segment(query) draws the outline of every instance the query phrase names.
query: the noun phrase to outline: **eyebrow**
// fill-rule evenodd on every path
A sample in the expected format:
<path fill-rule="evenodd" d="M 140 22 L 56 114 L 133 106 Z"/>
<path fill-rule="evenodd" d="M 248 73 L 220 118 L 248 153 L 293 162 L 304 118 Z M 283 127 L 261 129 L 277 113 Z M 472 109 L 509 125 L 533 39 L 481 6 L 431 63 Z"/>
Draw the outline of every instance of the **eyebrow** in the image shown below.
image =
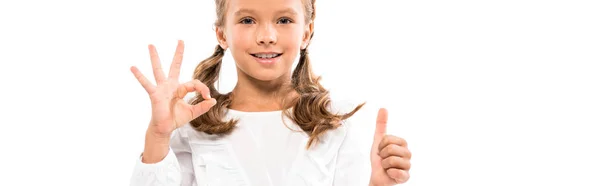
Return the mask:
<path fill-rule="evenodd" d="M 234 14 L 235 16 L 239 16 L 245 13 L 250 14 L 255 14 L 256 11 L 249 9 L 245 9 L 244 8 L 237 10 Z M 293 10 L 295 9 L 289 8 L 285 8 L 287 9 L 280 10 L 275 13 L 278 14 L 282 14 L 289 13 L 287 14 L 297 15 L 297 12 Z"/>
<path fill-rule="evenodd" d="M 285 8 L 287 9 L 280 10 L 275 13 L 278 14 L 282 14 L 289 13 L 287 14 L 297 15 L 297 13 L 294 9 L 290 8 Z"/>
<path fill-rule="evenodd" d="M 254 10 L 246 9 L 240 9 L 234 13 L 235 16 L 239 16 L 245 13 L 250 14 L 254 14 L 255 12 Z"/>

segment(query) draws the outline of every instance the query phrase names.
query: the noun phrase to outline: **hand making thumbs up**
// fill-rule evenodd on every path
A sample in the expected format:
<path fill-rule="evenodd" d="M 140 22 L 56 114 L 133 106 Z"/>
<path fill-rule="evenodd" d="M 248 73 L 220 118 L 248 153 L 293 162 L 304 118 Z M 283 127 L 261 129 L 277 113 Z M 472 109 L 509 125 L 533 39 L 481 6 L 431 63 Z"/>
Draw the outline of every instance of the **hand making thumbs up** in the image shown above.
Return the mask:
<path fill-rule="evenodd" d="M 387 109 L 381 108 L 378 113 L 373 143 L 371 151 L 371 165 L 372 169 L 370 181 L 370 186 L 386 186 L 404 183 L 409 180 L 409 172 L 411 165 L 410 161 L 411 157 L 411 153 L 407 147 L 407 142 L 402 138 L 395 136 L 386 134 L 386 128 L 388 116 Z"/>

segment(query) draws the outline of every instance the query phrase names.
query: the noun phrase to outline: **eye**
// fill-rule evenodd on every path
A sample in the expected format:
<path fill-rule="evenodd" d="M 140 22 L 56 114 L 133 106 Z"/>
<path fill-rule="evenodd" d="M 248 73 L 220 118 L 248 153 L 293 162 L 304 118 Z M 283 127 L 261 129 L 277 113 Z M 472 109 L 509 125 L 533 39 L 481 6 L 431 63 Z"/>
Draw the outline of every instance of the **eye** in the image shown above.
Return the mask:
<path fill-rule="evenodd" d="M 277 23 L 280 24 L 289 24 L 293 22 L 291 19 L 287 18 L 283 17 L 285 18 L 280 18 Z"/>
<path fill-rule="evenodd" d="M 239 23 L 244 24 L 253 24 L 254 22 L 255 21 L 250 18 L 246 17 L 247 18 L 242 18 Z"/>

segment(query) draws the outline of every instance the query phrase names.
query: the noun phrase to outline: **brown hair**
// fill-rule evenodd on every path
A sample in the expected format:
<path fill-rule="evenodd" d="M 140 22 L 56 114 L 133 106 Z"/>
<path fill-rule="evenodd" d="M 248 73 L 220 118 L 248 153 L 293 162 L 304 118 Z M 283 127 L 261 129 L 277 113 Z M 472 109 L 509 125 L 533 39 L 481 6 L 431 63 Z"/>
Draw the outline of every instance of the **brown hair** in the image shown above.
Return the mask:
<path fill-rule="evenodd" d="M 300 95 L 289 102 L 282 101 L 285 109 L 293 105 L 293 109 L 282 112 L 293 121 L 305 132 L 311 137 L 305 147 L 308 148 L 318 140 L 320 136 L 328 130 L 336 128 L 340 126 L 342 121 L 350 117 L 362 107 L 365 103 L 360 104 L 349 113 L 339 115 L 331 112 L 329 109 L 331 102 L 328 91 L 319 82 L 320 78 L 313 73 L 307 50 L 303 48 L 300 52 L 300 59 L 292 75 L 292 87 Z M 232 101 L 232 92 L 221 94 L 215 87 L 215 82 L 218 80 L 222 59 L 225 53 L 224 49 L 217 45 L 213 55 L 202 61 L 199 64 L 195 69 L 193 77 L 199 80 L 208 86 L 212 97 L 216 99 L 217 103 L 206 113 L 196 118 L 190 122 L 195 130 L 209 134 L 216 134 L 223 135 L 231 133 L 235 127 L 237 120 L 223 121 L 225 112 Z M 215 0 L 217 19 L 214 26 L 220 27 L 223 26 L 225 20 L 226 0 Z M 308 23 L 315 20 L 315 0 L 303 0 L 305 7 L 305 22 Z M 204 100 L 199 93 L 190 103 L 196 104 Z M 312 33 L 310 40 L 314 34 Z"/>

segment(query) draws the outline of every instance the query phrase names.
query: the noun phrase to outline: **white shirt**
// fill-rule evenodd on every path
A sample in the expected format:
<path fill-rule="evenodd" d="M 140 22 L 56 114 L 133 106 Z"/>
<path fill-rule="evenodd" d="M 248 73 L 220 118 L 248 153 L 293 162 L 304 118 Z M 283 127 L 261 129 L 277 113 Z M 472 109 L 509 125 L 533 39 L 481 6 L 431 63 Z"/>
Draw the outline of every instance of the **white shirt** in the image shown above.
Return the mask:
<path fill-rule="evenodd" d="M 141 157 L 137 159 L 130 185 L 135 186 L 181 185 L 188 186 L 286 186 L 298 185 L 349 186 L 353 185 L 362 186 L 368 185 L 370 173 L 370 148 L 361 148 L 361 144 L 372 143 L 372 137 L 368 137 L 372 132 L 355 125 L 374 125 L 374 117 L 371 123 L 356 123 L 365 111 L 359 111 L 336 129 L 327 131 L 319 142 L 307 150 L 306 145 L 309 138 L 305 132 L 296 132 L 301 130 L 293 121 L 282 115 L 282 111 L 260 112 L 244 112 L 230 109 L 226 115 L 226 119 L 239 119 L 237 126 L 231 134 L 221 137 L 195 131 L 189 124 L 176 129 L 172 135 L 169 153 L 162 161 L 154 164 L 148 164 L 141 162 Z M 339 103 L 332 101 L 332 112 L 347 113 L 357 105 L 346 102 Z"/>

